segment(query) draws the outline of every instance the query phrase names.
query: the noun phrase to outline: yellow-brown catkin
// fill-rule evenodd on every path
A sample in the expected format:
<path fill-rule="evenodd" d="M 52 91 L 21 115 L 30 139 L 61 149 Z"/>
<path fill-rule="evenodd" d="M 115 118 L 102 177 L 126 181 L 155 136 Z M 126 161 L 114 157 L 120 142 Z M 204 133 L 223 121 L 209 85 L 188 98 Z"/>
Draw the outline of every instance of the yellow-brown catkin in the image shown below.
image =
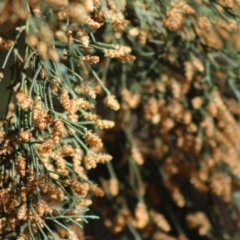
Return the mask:
<path fill-rule="evenodd" d="M 25 176 L 26 172 L 26 162 L 25 158 L 21 157 L 23 156 L 18 155 L 16 158 L 16 170 L 17 174 L 19 174 L 21 176 Z"/>
<path fill-rule="evenodd" d="M 176 31 L 180 30 L 182 26 L 182 21 L 183 17 L 182 14 L 179 9 L 175 8 L 172 8 L 166 12 L 166 16 L 164 20 L 164 24 L 169 30 Z"/>
<path fill-rule="evenodd" d="M 202 72 L 204 72 L 204 66 L 202 62 L 200 61 L 201 60 L 195 57 L 191 60 L 191 61 L 193 65 L 197 70 L 197 71 Z"/>
<path fill-rule="evenodd" d="M 196 212 L 194 213 L 189 213 L 186 218 L 187 226 L 192 229 L 198 229 L 199 234 L 202 235 L 206 235 L 209 230 L 211 226 L 208 219 L 207 219 L 206 215 L 202 212 Z"/>
<path fill-rule="evenodd" d="M 12 47 L 12 45 L 15 43 L 11 40 L 5 40 L 1 38 L 0 39 L 0 50 L 7 50 Z"/>
<path fill-rule="evenodd" d="M 18 208 L 17 213 L 17 219 L 20 220 L 25 220 L 27 217 L 27 210 L 28 212 L 26 205 L 22 205 L 22 206 Z"/>
<path fill-rule="evenodd" d="M 69 98 L 69 96 L 67 92 L 68 91 L 65 91 L 60 95 L 60 99 L 59 99 L 62 106 L 63 106 L 64 110 L 68 112 L 70 110 L 71 106 L 71 102 Z"/>
<path fill-rule="evenodd" d="M 202 106 L 203 100 L 201 97 L 197 96 L 198 97 L 194 97 L 191 101 L 192 104 L 194 109 L 198 109 Z"/>
<path fill-rule="evenodd" d="M 39 41 L 37 46 L 37 50 L 38 54 L 41 58 L 45 58 L 47 55 L 48 48 L 47 44 L 43 41 Z"/>
<path fill-rule="evenodd" d="M 143 156 L 142 155 L 138 148 L 134 147 L 133 147 L 131 151 L 132 157 L 135 162 L 139 165 L 142 165 L 144 162 Z"/>
<path fill-rule="evenodd" d="M 29 46 L 33 48 L 35 48 L 37 46 L 38 42 L 38 37 L 34 34 L 29 34 L 28 36 L 27 34 L 26 41 L 26 42 L 28 45 Z"/>
<path fill-rule="evenodd" d="M 82 3 L 85 8 L 88 12 L 93 12 L 94 8 L 94 1 L 92 0 L 83 0 Z"/>
<path fill-rule="evenodd" d="M 145 45 L 147 41 L 147 35 L 146 31 L 142 30 L 139 30 L 138 33 L 138 40 L 141 45 Z"/>
<path fill-rule="evenodd" d="M 49 153 L 53 150 L 54 146 L 53 140 L 50 139 L 46 141 L 42 144 L 36 144 L 36 149 L 37 149 L 39 153 Z"/>
<path fill-rule="evenodd" d="M 61 154 L 64 156 L 73 156 L 75 152 L 75 151 L 71 145 L 63 145 L 61 149 Z"/>
<path fill-rule="evenodd" d="M 104 192 L 101 188 L 96 185 L 92 185 L 91 188 L 91 190 L 93 194 L 94 195 L 98 197 L 103 197 L 104 196 Z"/>
<path fill-rule="evenodd" d="M 84 141 L 91 147 L 99 149 L 102 148 L 103 144 L 101 139 L 95 134 L 94 135 L 91 131 L 87 131 L 84 136 Z"/>
<path fill-rule="evenodd" d="M 88 199 L 79 199 L 78 201 L 78 205 L 82 206 L 83 207 L 87 207 L 91 205 L 92 204 L 92 200 Z"/>
<path fill-rule="evenodd" d="M 57 93 L 59 87 L 60 79 L 56 77 L 52 79 L 51 82 L 50 88 L 52 93 Z"/>
<path fill-rule="evenodd" d="M 68 1 L 69 0 L 44 0 L 46 3 L 52 5 L 56 7 L 65 7 L 69 4 Z"/>
<path fill-rule="evenodd" d="M 169 224 L 163 215 L 154 211 L 155 210 L 150 210 L 150 215 L 153 221 L 159 228 L 165 232 L 169 232 L 171 229 L 170 225 Z"/>
<path fill-rule="evenodd" d="M 177 238 L 167 234 L 160 231 L 157 231 L 153 234 L 152 239 L 155 240 L 180 240 L 180 238 Z M 187 240 L 189 239 L 184 239 Z"/>
<path fill-rule="evenodd" d="M 61 139 L 61 135 L 65 132 L 66 132 L 66 129 L 64 125 L 61 120 L 57 119 L 55 119 L 54 122 L 52 136 L 53 134 L 53 141 L 55 144 L 59 144 Z"/>
<path fill-rule="evenodd" d="M 136 220 L 132 221 L 132 225 L 137 228 L 141 229 L 143 228 L 147 225 L 149 221 L 149 217 L 147 212 L 146 205 L 144 204 L 145 203 L 139 202 L 136 207 L 135 210 L 135 216 Z"/>
<path fill-rule="evenodd" d="M 71 186 L 75 193 L 84 197 L 87 195 L 89 188 L 89 184 L 87 183 L 82 183 L 76 180 L 72 180 L 71 182 Z"/>
<path fill-rule="evenodd" d="M 112 156 L 108 154 L 104 153 L 99 153 L 96 157 L 96 161 L 100 163 L 104 163 L 108 162 L 112 160 Z"/>
<path fill-rule="evenodd" d="M 46 213 L 51 213 L 52 211 L 52 210 L 47 204 L 45 201 L 42 200 L 40 201 L 34 205 L 34 208 L 39 217 L 41 217 Z"/>
<path fill-rule="evenodd" d="M 96 92 L 94 88 L 88 85 L 88 83 L 84 82 L 82 82 L 82 83 L 78 85 L 75 87 L 75 91 L 79 94 L 81 94 L 89 96 L 94 99 L 96 98 Z"/>
<path fill-rule="evenodd" d="M 28 239 L 27 235 L 23 234 L 20 234 L 17 238 L 16 240 L 28 240 Z"/>
<path fill-rule="evenodd" d="M 51 121 L 51 118 L 49 117 L 46 109 L 43 109 L 41 100 L 38 100 L 34 102 L 33 111 L 33 122 L 34 126 L 42 130 L 46 129 Z"/>
<path fill-rule="evenodd" d="M 77 33 L 77 35 L 79 38 L 84 48 L 88 48 L 89 44 L 89 38 L 88 34 L 84 31 L 83 30 L 79 30 Z"/>
<path fill-rule="evenodd" d="M 88 24 L 89 27 L 95 30 L 99 29 L 100 28 L 102 24 L 95 21 L 90 17 L 88 16 L 84 16 L 82 19 L 84 23 Z"/>
<path fill-rule="evenodd" d="M 48 194 L 51 199 L 60 201 L 61 202 L 62 202 L 64 198 L 64 194 L 62 190 L 56 186 L 55 187 L 54 185 L 50 187 L 49 185 L 46 192 L 46 194 Z"/>
<path fill-rule="evenodd" d="M 2 143 L 5 137 L 5 133 L 1 128 L 0 133 L 0 143 Z"/>
<path fill-rule="evenodd" d="M 134 27 L 129 30 L 129 35 L 135 37 L 139 35 L 139 29 L 136 27 Z"/>
<path fill-rule="evenodd" d="M 16 98 L 18 103 L 19 103 L 21 108 L 23 109 L 21 110 L 25 110 L 31 107 L 32 105 L 32 100 L 30 96 L 24 95 L 26 94 L 22 91 L 18 91 L 16 94 Z"/>
<path fill-rule="evenodd" d="M 92 104 L 86 100 L 82 98 L 78 98 L 77 97 L 76 102 L 79 108 L 86 109 L 84 110 L 89 110 L 95 107 L 94 106 L 93 104 Z"/>
<path fill-rule="evenodd" d="M 84 158 L 83 161 L 85 168 L 88 169 L 96 168 L 97 164 L 97 158 L 91 154 L 87 154 Z"/>
<path fill-rule="evenodd" d="M 120 105 L 116 99 L 115 96 L 111 95 L 107 96 L 104 100 L 104 104 L 110 108 L 116 111 L 119 110 L 120 106 Z"/>
<path fill-rule="evenodd" d="M 178 4 L 178 8 L 185 13 L 190 14 L 194 14 L 195 12 L 195 10 L 184 1 L 180 1 Z"/>
<path fill-rule="evenodd" d="M 86 14 L 86 10 L 83 5 L 79 4 L 71 4 L 68 9 L 68 11 L 70 18 L 71 18 L 75 21 L 79 22 L 83 22 L 85 17 L 86 17 L 87 13 Z"/>
<path fill-rule="evenodd" d="M 111 178 L 109 181 L 108 189 L 110 194 L 113 196 L 114 196 L 118 195 L 119 189 L 118 184 L 118 180 L 115 178 Z"/>
<path fill-rule="evenodd" d="M 86 112 L 84 115 L 84 119 L 88 120 L 89 121 L 95 121 L 100 117 L 96 114 Z"/>
<path fill-rule="evenodd" d="M 76 233 L 72 231 L 69 231 L 68 236 L 68 240 L 79 240 L 79 239 Z"/>
<path fill-rule="evenodd" d="M 98 119 L 97 121 L 96 119 L 95 125 L 97 128 L 102 129 L 106 129 L 113 128 L 115 124 L 113 121 L 105 120 Z"/>
<path fill-rule="evenodd" d="M 140 101 L 140 94 L 132 94 L 129 90 L 125 88 L 125 90 L 124 88 L 121 92 L 121 94 L 124 100 L 129 106 L 131 108 L 136 108 L 138 105 Z"/>
<path fill-rule="evenodd" d="M 29 141 L 32 136 L 32 134 L 30 130 L 25 130 L 27 131 L 21 131 L 18 136 L 18 142 L 20 143 L 24 143 L 29 142 Z"/>
<path fill-rule="evenodd" d="M 60 59 L 60 57 L 56 49 L 52 48 L 49 48 L 47 54 L 49 59 L 55 62 L 58 62 Z"/>
<path fill-rule="evenodd" d="M 55 36 L 60 42 L 64 44 L 68 44 L 69 42 L 69 40 L 66 33 L 63 31 L 59 30 L 54 33 Z"/>
<path fill-rule="evenodd" d="M 80 60 L 80 62 L 83 62 L 89 64 L 95 64 L 99 62 L 99 57 L 98 56 L 94 56 L 86 55 L 87 56 L 83 56 Z"/>
<path fill-rule="evenodd" d="M 208 31 L 207 32 L 211 30 L 212 29 L 212 25 L 208 18 L 205 16 L 201 16 L 198 18 L 198 22 L 197 25 L 199 28 L 200 29 L 204 31 Z"/>

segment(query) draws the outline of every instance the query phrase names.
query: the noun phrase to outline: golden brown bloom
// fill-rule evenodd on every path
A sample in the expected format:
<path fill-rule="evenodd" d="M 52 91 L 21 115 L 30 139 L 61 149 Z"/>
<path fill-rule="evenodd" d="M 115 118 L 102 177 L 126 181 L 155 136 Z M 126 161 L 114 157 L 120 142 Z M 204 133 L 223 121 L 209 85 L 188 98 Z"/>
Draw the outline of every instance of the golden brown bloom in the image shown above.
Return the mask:
<path fill-rule="evenodd" d="M 41 144 L 36 144 L 36 149 L 41 153 L 47 153 L 51 152 L 54 147 L 53 141 L 50 139 Z"/>
<path fill-rule="evenodd" d="M 77 93 L 89 96 L 94 99 L 96 98 L 96 92 L 94 88 L 89 85 L 87 84 L 89 83 L 83 82 L 82 83 L 76 86 L 75 90 Z"/>
<path fill-rule="evenodd" d="M 162 230 L 165 232 L 169 232 L 171 229 L 170 225 L 169 224 L 163 215 L 154 211 L 155 210 L 150 210 L 150 215 L 155 224 Z"/>
<path fill-rule="evenodd" d="M 139 30 L 138 39 L 138 40 L 141 45 L 145 45 L 147 40 L 147 35 L 146 31 L 142 30 Z"/>
<path fill-rule="evenodd" d="M 123 89 L 121 92 L 121 94 L 124 100 L 129 106 L 131 108 L 136 108 L 138 105 L 140 101 L 140 95 L 138 94 L 134 94 L 130 93 L 128 89 Z"/>
<path fill-rule="evenodd" d="M 201 60 L 195 57 L 191 60 L 191 61 L 193 65 L 197 70 L 197 71 L 202 72 L 204 72 L 204 66 L 202 62 L 200 61 Z"/>
<path fill-rule="evenodd" d="M 42 130 L 46 129 L 50 123 L 51 122 L 51 118 L 48 115 L 48 114 L 47 110 L 43 108 L 41 100 L 38 100 L 34 102 L 33 111 L 33 120 L 34 126 Z"/>
<path fill-rule="evenodd" d="M 83 56 L 80 60 L 80 62 L 83 62 L 89 64 L 95 64 L 99 62 L 99 57 L 98 56 L 94 56 L 86 55 L 87 56 Z"/>
<path fill-rule="evenodd" d="M 104 12 L 105 16 L 111 23 L 115 31 L 122 31 L 129 23 L 129 21 L 125 19 L 124 18 L 123 14 L 120 12 L 115 11 L 116 9 L 114 10 L 105 10 Z M 114 5 L 113 3 L 112 7 Z"/>
<path fill-rule="evenodd" d="M 135 212 L 135 219 L 133 219 L 131 220 L 131 224 L 135 227 L 141 229 L 145 227 L 148 223 L 149 221 L 149 217 L 147 212 L 146 205 L 144 203 L 140 202 L 136 205 Z"/>
<path fill-rule="evenodd" d="M 133 147 L 131 151 L 132 157 L 135 162 L 139 165 L 142 165 L 144 162 L 143 156 L 142 155 L 138 148 L 134 147 Z"/>
<path fill-rule="evenodd" d="M 39 41 L 37 46 L 37 50 L 38 54 L 41 58 L 45 58 L 47 55 L 48 48 L 47 44 L 43 41 Z"/>
<path fill-rule="evenodd" d="M 23 234 L 20 234 L 17 238 L 16 240 L 28 240 L 28 239 L 27 235 Z"/>
<path fill-rule="evenodd" d="M 109 189 L 109 193 L 113 196 L 119 195 L 118 194 L 119 190 L 118 184 L 118 180 L 115 178 L 111 178 L 109 181 L 109 187 L 108 185 Z"/>
<path fill-rule="evenodd" d="M 30 130 L 25 130 L 27 131 L 21 131 L 18 136 L 18 141 L 21 143 L 29 142 L 29 141 L 32 136 L 32 134 Z"/>
<path fill-rule="evenodd" d="M 96 185 L 92 185 L 91 188 L 91 190 L 93 194 L 94 195 L 98 197 L 103 197 L 104 195 L 104 193 L 102 189 Z"/>
<path fill-rule="evenodd" d="M 83 161 L 85 168 L 88 169 L 96 168 L 97 164 L 97 158 L 91 154 L 87 154 L 84 158 Z"/>
<path fill-rule="evenodd" d="M 62 202 L 64 198 L 64 194 L 62 190 L 58 187 L 54 185 L 50 186 L 48 186 L 46 193 L 47 194 L 49 194 L 50 199 L 55 200 Z"/>
<path fill-rule="evenodd" d="M 50 88 L 52 93 L 57 93 L 59 87 L 60 79 L 56 77 L 51 80 L 51 84 Z"/>
<path fill-rule="evenodd" d="M 87 24 L 88 24 L 89 27 L 95 30 L 99 29 L 100 28 L 102 24 L 95 21 L 90 17 L 86 15 L 83 17 L 82 16 L 82 21 Z"/>
<path fill-rule="evenodd" d="M 16 98 L 22 109 L 25 110 L 31 107 L 32 105 L 32 100 L 30 96 L 24 95 L 26 94 L 22 91 L 18 91 L 16 95 Z"/>
<path fill-rule="evenodd" d="M 96 161 L 100 163 L 104 163 L 108 162 L 112 160 L 112 156 L 108 154 L 104 153 L 99 153 L 98 155 L 97 153 L 96 160 Z"/>
<path fill-rule="evenodd" d="M 54 35 L 60 42 L 64 44 L 68 44 L 69 43 L 69 39 L 67 35 L 64 31 L 60 30 L 59 30 L 55 32 Z"/>
<path fill-rule="evenodd" d="M 56 49 L 52 48 L 49 48 L 47 54 L 49 59 L 55 62 L 58 62 L 60 59 L 60 57 Z"/>
<path fill-rule="evenodd" d="M 105 120 L 97 119 L 95 125 L 96 123 L 96 127 L 100 129 L 106 129 L 113 128 L 115 124 L 113 121 Z"/>
<path fill-rule="evenodd" d="M 98 136 L 94 134 L 91 131 L 87 131 L 84 136 L 84 141 L 91 147 L 99 149 L 102 148 L 103 144 L 101 140 Z"/>
<path fill-rule="evenodd" d="M 89 44 L 89 38 L 88 34 L 83 30 L 81 29 L 77 31 L 77 35 L 79 38 L 84 48 L 88 48 Z"/>
<path fill-rule="evenodd" d="M 202 105 L 203 101 L 202 98 L 197 96 L 198 97 L 194 97 L 191 101 L 192 104 L 195 109 L 199 109 Z"/>
<path fill-rule="evenodd" d="M 53 137 L 53 141 L 55 144 L 59 144 L 61 139 L 62 133 L 63 135 L 66 131 L 66 129 L 64 125 L 60 119 L 55 119 L 54 122 L 53 127 L 53 131 L 52 133 Z"/>
<path fill-rule="evenodd" d="M 188 214 L 186 218 L 187 224 L 189 228 L 194 228 L 198 229 L 199 234 L 202 235 L 206 235 L 209 230 L 211 226 L 206 216 L 203 212 L 195 212 L 197 213 Z"/>
<path fill-rule="evenodd" d="M 28 36 L 27 34 L 26 41 L 26 42 L 30 47 L 35 48 L 38 44 L 38 37 L 34 34 L 29 34 Z"/>
<path fill-rule="evenodd" d="M 198 19 L 198 26 L 201 30 L 202 29 L 206 31 L 210 31 L 212 27 L 212 25 L 208 18 L 204 16 L 200 16 Z"/>
<path fill-rule="evenodd" d="M 78 202 L 78 204 L 82 207 L 87 207 L 91 205 L 92 204 L 92 200 L 88 199 L 80 199 Z"/>
<path fill-rule="evenodd" d="M 120 105 L 113 95 L 108 95 L 110 96 L 107 96 L 104 100 L 105 105 L 112 109 L 116 111 L 119 110 L 120 106 Z"/>
<path fill-rule="evenodd" d="M 173 31 L 177 31 L 181 29 L 182 25 L 182 18 L 183 18 L 181 13 L 179 9 L 175 8 L 173 8 L 166 12 L 166 18 L 164 20 L 164 24 L 166 27 L 167 28 Z"/>
<path fill-rule="evenodd" d="M 11 48 L 14 43 L 12 40 L 6 40 L 1 37 L 0 38 L 0 50 L 7 50 Z"/>
<path fill-rule="evenodd" d="M 79 240 L 79 239 L 76 233 L 72 231 L 69 231 L 68 236 L 68 240 Z"/>
<path fill-rule="evenodd" d="M 21 157 L 23 156 L 18 155 L 16 158 L 16 172 L 21 176 L 25 176 L 26 172 L 26 162 L 25 158 Z"/>
<path fill-rule="evenodd" d="M 82 183 L 76 180 L 72 180 L 71 182 L 71 186 L 74 191 L 75 192 L 79 195 L 83 196 L 84 197 L 86 196 L 89 190 L 89 184 L 87 183 Z"/>
<path fill-rule="evenodd" d="M 93 104 L 86 100 L 82 98 L 78 98 L 77 97 L 76 102 L 78 105 L 78 107 L 83 109 L 88 110 L 92 109 L 94 106 Z"/>
<path fill-rule="evenodd" d="M 71 4 L 68 8 L 68 12 L 70 17 L 74 20 L 78 22 L 82 22 L 85 15 L 86 17 L 86 10 L 83 5 L 79 4 Z"/>
<path fill-rule="evenodd" d="M 27 218 L 27 214 L 28 210 L 26 206 L 27 205 L 23 205 L 18 209 L 17 214 L 18 221 L 19 220 L 26 220 Z"/>
<path fill-rule="evenodd" d="M 98 115 L 91 113 L 87 112 L 84 114 L 84 118 L 89 121 L 94 121 L 98 119 L 100 117 Z"/>
<path fill-rule="evenodd" d="M 44 2 L 46 2 L 48 4 L 52 5 L 56 7 L 66 7 L 68 4 L 68 0 L 44 0 Z"/>
<path fill-rule="evenodd" d="M 71 106 L 71 102 L 67 91 L 64 91 L 60 96 L 60 102 L 62 105 L 64 109 L 64 110 L 68 112 L 69 111 Z"/>
<path fill-rule="evenodd" d="M 0 130 L 0 143 L 2 143 L 4 139 L 5 135 L 5 132 L 2 130 Z"/>

